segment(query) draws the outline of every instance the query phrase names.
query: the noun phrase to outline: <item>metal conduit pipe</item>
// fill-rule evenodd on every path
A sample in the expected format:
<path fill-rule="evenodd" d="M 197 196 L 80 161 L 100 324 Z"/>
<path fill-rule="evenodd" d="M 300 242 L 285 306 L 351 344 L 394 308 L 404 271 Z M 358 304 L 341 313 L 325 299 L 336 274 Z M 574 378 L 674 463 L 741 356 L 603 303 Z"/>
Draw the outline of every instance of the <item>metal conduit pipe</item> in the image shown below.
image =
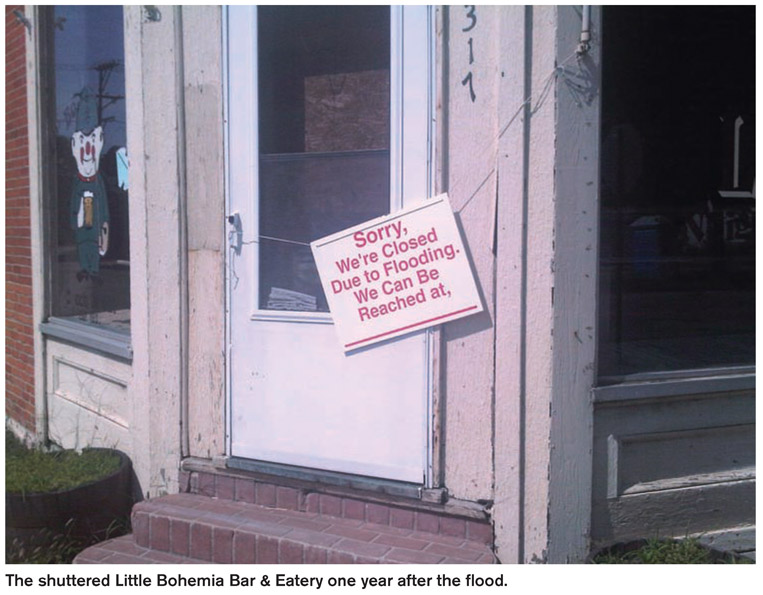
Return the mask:
<path fill-rule="evenodd" d="M 583 5 L 581 15 L 581 31 L 579 44 L 576 52 L 580 55 L 587 53 L 590 48 L 591 33 L 590 32 L 590 25 L 591 5 Z"/>

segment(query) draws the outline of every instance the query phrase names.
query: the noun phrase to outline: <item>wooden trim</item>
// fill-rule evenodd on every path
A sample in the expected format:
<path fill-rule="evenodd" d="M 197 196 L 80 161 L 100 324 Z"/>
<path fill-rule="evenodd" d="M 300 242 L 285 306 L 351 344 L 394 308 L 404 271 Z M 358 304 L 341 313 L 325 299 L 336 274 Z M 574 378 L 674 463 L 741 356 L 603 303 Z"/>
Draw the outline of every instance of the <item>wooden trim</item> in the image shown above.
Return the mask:
<path fill-rule="evenodd" d="M 755 372 L 748 372 L 740 374 L 724 376 L 671 379 L 658 382 L 643 382 L 594 388 L 591 395 L 595 404 L 614 403 L 629 403 L 633 401 L 649 399 L 659 399 L 697 395 L 710 395 L 720 393 L 755 390 Z"/>
<path fill-rule="evenodd" d="M 79 347 L 100 352 L 127 360 L 132 360 L 132 346 L 129 332 L 116 331 L 103 326 L 82 321 L 51 317 L 48 321 L 39 325 L 40 330 L 43 335 L 72 343 Z"/>
<path fill-rule="evenodd" d="M 593 421 L 593 409 L 590 394 L 595 382 L 598 275 L 598 222 L 600 95 L 598 85 L 600 66 L 600 7 L 591 7 L 592 40 L 588 51 L 575 57 L 581 33 L 581 14 L 576 6 L 558 6 L 557 11 L 557 63 L 559 70 L 556 75 L 557 127 L 555 170 L 555 240 L 553 299 L 554 318 L 552 419 L 550 455 L 549 536 L 548 558 L 550 562 L 581 562 L 588 553 L 591 521 Z"/>
<path fill-rule="evenodd" d="M 502 67 L 508 73 L 515 72 L 515 76 L 502 76 L 499 83 L 499 123 L 507 128 L 499 140 L 498 177 L 496 223 L 495 300 L 495 349 L 493 369 L 495 386 L 493 456 L 494 488 L 493 492 L 496 553 L 503 563 L 522 563 L 524 556 L 524 427 L 526 420 L 526 393 L 525 389 L 526 357 L 524 337 L 526 333 L 526 240 L 527 200 L 525 185 L 528 173 L 526 128 L 518 120 L 511 126 L 506 126 L 527 95 L 529 83 L 523 79 L 527 65 L 529 34 L 524 6 L 503 7 L 500 14 L 500 55 L 508 57 Z"/>
<path fill-rule="evenodd" d="M 44 73 L 41 69 L 41 63 L 46 51 L 41 34 L 42 13 L 45 8 L 27 4 L 24 15 L 32 22 L 32 31 L 26 35 L 26 70 L 29 149 L 30 242 L 31 247 L 34 345 L 34 396 L 36 420 L 35 429 L 37 439 L 45 441 L 48 436 L 45 340 L 38 326 L 47 316 L 49 309 L 48 303 L 51 285 L 46 255 L 46 247 L 50 237 L 43 197 L 49 186 L 49 179 L 45 173 L 43 152 L 47 137 L 43 107 L 40 97 Z"/>

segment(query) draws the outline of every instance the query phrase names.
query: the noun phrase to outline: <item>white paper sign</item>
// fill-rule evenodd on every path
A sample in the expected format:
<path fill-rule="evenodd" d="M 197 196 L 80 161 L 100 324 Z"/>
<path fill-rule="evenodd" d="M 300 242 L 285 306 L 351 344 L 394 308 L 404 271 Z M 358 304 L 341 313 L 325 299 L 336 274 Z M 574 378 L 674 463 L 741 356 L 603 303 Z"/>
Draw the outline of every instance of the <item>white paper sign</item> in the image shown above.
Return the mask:
<path fill-rule="evenodd" d="M 483 308 L 447 195 L 441 195 L 392 214 L 375 219 L 312 242 L 311 247 L 320 277 L 343 349 L 348 351 L 480 312 Z"/>

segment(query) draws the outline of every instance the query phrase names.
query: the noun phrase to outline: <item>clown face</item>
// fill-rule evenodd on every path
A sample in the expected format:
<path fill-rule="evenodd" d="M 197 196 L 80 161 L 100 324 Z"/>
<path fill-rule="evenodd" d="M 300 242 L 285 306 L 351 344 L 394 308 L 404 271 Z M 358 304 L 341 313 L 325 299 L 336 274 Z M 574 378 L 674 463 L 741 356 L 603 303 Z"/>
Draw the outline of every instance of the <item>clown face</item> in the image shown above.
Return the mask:
<path fill-rule="evenodd" d="M 89 178 L 95 175 L 98 171 L 100 155 L 103 145 L 103 130 L 101 126 L 97 126 L 89 135 L 81 131 L 75 131 L 71 139 L 72 148 L 72 152 L 76 162 L 79 174 L 84 178 Z"/>

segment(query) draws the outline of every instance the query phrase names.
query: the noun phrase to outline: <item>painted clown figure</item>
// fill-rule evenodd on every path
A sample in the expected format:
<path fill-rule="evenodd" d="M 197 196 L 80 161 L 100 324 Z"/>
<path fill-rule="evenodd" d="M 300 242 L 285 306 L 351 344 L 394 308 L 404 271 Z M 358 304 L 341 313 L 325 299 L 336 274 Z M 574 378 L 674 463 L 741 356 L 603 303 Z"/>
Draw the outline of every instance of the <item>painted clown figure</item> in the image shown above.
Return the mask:
<path fill-rule="evenodd" d="M 107 195 L 103 179 L 98 170 L 103 141 L 103 128 L 98 120 L 96 100 L 91 90 L 87 87 L 82 90 L 76 116 L 76 128 L 71 139 L 72 152 L 77 166 L 77 175 L 74 180 L 70 202 L 70 224 L 75 233 L 80 269 L 76 276 L 79 281 L 92 278 L 98 279 L 100 268 L 100 257 L 104 255 L 108 249 L 109 215 Z"/>

